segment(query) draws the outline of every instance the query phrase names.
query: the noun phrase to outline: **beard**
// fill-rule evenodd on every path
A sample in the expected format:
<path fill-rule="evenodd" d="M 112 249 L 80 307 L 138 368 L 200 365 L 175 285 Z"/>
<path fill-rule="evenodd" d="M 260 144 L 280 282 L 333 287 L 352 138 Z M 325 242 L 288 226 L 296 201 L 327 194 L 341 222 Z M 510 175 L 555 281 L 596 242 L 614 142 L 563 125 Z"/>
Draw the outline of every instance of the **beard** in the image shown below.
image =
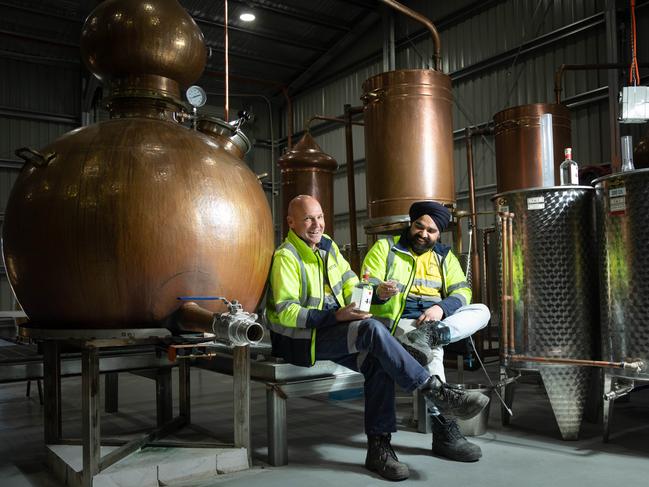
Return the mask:
<path fill-rule="evenodd" d="M 416 254 L 420 255 L 432 249 L 436 242 L 429 239 L 424 243 L 419 242 L 415 236 L 410 234 L 410 229 L 406 229 L 404 233 L 403 238 L 405 238 L 409 245 Z"/>

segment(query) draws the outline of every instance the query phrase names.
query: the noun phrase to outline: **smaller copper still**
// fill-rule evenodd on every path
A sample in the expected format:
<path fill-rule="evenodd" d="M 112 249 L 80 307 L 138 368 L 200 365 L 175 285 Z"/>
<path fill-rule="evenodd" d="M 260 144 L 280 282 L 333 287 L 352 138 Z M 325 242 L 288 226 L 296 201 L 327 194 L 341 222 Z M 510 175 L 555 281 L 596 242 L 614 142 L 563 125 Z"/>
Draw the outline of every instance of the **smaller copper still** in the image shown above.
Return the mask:
<path fill-rule="evenodd" d="M 281 171 L 282 218 L 282 235 L 285 236 L 288 232 L 288 225 L 286 219 L 289 203 L 294 197 L 303 194 L 312 196 L 319 201 L 322 207 L 325 219 L 325 232 L 333 237 L 334 229 L 333 178 L 338 166 L 337 160 L 323 152 L 308 130 L 300 141 L 278 159 L 278 165 Z"/>
<path fill-rule="evenodd" d="M 571 146 L 571 125 L 569 109 L 561 104 L 548 104 L 538 103 L 511 107 L 494 114 L 495 128 L 496 160 L 497 176 L 497 193 L 515 190 L 543 187 L 542 170 L 542 153 L 540 124 L 542 115 L 548 113 L 552 114 L 552 119 L 554 154 L 554 170 L 555 184 L 559 186 L 560 174 L 559 167 L 564 158 L 564 149 Z"/>

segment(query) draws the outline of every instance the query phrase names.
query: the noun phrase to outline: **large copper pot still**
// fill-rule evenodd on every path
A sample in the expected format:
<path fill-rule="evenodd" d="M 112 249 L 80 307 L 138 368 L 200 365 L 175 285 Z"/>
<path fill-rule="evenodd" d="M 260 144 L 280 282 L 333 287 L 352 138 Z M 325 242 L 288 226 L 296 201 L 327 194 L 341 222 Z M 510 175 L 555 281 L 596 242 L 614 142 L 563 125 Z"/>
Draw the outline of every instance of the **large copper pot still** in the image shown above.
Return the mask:
<path fill-rule="evenodd" d="M 309 132 L 307 131 L 301 140 L 277 160 L 281 171 L 282 225 L 282 233 L 284 237 L 288 232 L 288 226 L 286 218 L 289 203 L 296 196 L 303 194 L 312 196 L 319 201 L 323 210 L 325 221 L 325 232 L 333 237 L 334 223 L 333 180 L 338 164 L 334 158 L 323 152 Z"/>
<path fill-rule="evenodd" d="M 451 205 L 455 204 L 455 188 L 452 127 L 452 94 L 450 77 L 439 71 L 418 69 L 393 71 L 379 74 L 364 82 L 362 99 L 364 103 L 366 176 L 369 221 L 365 224 L 367 233 L 375 233 L 375 229 L 409 221 L 408 210 L 413 201 L 432 200 Z"/>
<path fill-rule="evenodd" d="M 548 113 L 552 114 L 552 119 L 554 154 L 554 170 L 555 186 L 560 184 L 560 174 L 559 167 L 564 158 L 564 149 L 571 146 L 571 126 L 569 109 L 562 104 L 546 104 L 538 103 L 508 108 L 494 115 L 495 127 L 496 160 L 497 176 L 497 192 L 543 187 L 542 168 L 541 122 L 541 115 Z"/>
<path fill-rule="evenodd" d="M 219 142 L 176 123 L 176 113 L 181 109 L 180 90 L 198 78 L 205 65 L 206 53 L 202 34 L 187 12 L 174 0 L 149 0 L 145 2 L 110 0 L 102 2 L 87 18 L 81 34 L 81 52 L 86 65 L 99 79 L 108 83 L 110 120 L 71 131 L 39 151 L 21 151 L 28 160 L 14 186 L 8 202 L 4 230 L 4 255 L 9 278 L 18 299 L 31 320 L 54 327 L 57 323 L 82 327 L 146 327 L 166 319 L 179 307 L 178 296 L 214 295 L 239 300 L 247 311 L 253 311 L 262 294 L 273 250 L 272 220 L 266 198 L 254 174 Z M 224 311 L 221 303 L 206 301 L 202 304 L 213 311 Z"/>

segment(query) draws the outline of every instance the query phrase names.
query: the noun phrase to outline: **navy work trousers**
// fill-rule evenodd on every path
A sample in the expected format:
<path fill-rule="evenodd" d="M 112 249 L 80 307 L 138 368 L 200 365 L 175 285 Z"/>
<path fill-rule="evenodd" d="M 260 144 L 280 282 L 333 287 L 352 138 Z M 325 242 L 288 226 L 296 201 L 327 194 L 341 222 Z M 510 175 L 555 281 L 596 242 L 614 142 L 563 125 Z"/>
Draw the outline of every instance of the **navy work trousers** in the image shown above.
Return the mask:
<path fill-rule="evenodd" d="M 317 330 L 316 351 L 316 360 L 330 360 L 363 374 L 365 381 L 364 385 L 365 401 L 365 432 L 369 435 L 396 432 L 395 382 L 408 393 L 423 385 L 431 375 L 405 351 L 383 324 L 371 318 L 365 320 L 339 324 Z"/>

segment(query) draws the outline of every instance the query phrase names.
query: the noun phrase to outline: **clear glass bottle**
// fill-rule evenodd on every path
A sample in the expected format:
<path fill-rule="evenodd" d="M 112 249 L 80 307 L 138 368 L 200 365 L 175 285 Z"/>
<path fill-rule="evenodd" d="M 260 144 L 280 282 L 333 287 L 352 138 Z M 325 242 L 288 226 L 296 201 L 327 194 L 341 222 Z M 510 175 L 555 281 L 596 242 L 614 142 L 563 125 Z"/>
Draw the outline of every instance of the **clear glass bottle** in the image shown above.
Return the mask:
<path fill-rule="evenodd" d="M 569 147 L 564 149 L 565 159 L 560 166 L 560 185 L 579 185 L 578 170 L 578 165 L 576 161 L 572 160 L 572 149 Z"/>
<path fill-rule="evenodd" d="M 634 169 L 632 136 L 628 135 L 621 138 L 621 142 L 622 162 L 621 171 L 624 172 L 633 171 Z"/>
<path fill-rule="evenodd" d="M 370 274 L 368 268 L 365 268 L 361 279 L 355 286 L 352 292 L 351 302 L 356 303 L 356 310 L 364 312 L 369 312 L 372 300 L 373 288 L 369 281 Z"/>

